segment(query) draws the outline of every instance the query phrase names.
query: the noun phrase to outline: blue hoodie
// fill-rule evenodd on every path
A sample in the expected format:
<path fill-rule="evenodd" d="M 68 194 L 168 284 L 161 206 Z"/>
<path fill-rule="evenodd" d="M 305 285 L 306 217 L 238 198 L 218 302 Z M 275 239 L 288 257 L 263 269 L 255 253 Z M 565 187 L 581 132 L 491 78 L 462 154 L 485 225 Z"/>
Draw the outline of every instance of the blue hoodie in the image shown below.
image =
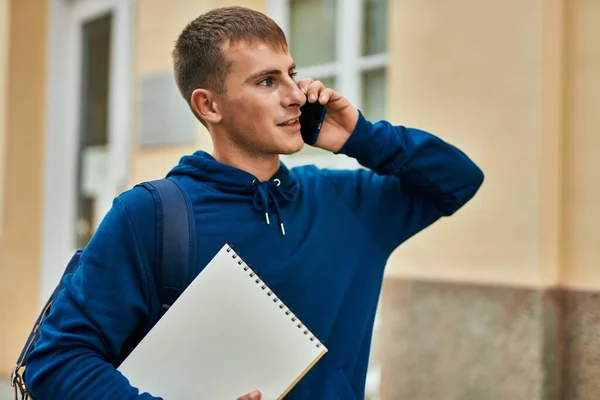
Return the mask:
<path fill-rule="evenodd" d="M 374 320 L 387 258 L 399 245 L 443 216 L 449 216 L 470 200 L 483 182 L 482 171 L 458 149 L 427 132 L 392 125 L 384 120 L 373 125 L 361 115 L 355 130 L 340 152 L 356 159 L 365 167 L 355 170 L 331 170 L 308 166 L 287 169 L 283 164 L 271 180 L 260 182 L 247 172 L 220 163 L 202 151 L 184 157 L 168 174 L 182 184 L 192 200 L 197 225 L 197 262 L 189 277 L 190 282 L 226 242 L 234 246 L 262 278 L 330 350 L 289 394 L 287 399 L 364 399 L 365 383 Z M 60 399 L 155 399 L 150 394 L 138 392 L 115 368 L 147 332 L 160 310 L 151 264 L 155 235 L 154 206 L 151 194 L 138 186 L 118 196 L 82 255 L 80 267 L 76 273 L 65 278 L 65 290 L 60 294 L 42 327 L 36 344 L 28 359 L 25 379 L 34 397 L 45 400 Z M 202 399 L 202 393 L 191 393 L 189 397 Z"/>

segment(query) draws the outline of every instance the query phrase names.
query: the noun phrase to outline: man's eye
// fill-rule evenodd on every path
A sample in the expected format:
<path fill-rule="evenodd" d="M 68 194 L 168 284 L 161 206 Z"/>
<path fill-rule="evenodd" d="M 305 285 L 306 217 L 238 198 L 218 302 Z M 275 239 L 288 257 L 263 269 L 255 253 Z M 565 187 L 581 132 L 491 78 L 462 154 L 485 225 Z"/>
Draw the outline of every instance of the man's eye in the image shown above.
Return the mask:
<path fill-rule="evenodd" d="M 273 79 L 271 78 L 267 78 L 262 80 L 258 83 L 259 86 L 263 86 L 267 87 L 272 86 L 273 82 Z"/>
<path fill-rule="evenodd" d="M 291 74 L 290 72 L 290 77 L 294 80 L 296 80 L 298 73 L 296 72 L 292 72 Z"/>

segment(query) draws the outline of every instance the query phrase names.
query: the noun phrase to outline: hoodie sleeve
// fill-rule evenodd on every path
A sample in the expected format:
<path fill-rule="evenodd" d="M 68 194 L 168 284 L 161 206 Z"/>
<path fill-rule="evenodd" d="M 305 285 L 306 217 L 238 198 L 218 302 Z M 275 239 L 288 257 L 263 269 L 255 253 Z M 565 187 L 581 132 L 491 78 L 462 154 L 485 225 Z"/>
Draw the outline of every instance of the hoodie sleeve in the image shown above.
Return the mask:
<path fill-rule="evenodd" d="M 391 253 L 399 245 L 443 216 L 451 216 L 472 198 L 482 184 L 484 177 L 482 171 L 461 151 L 452 145 L 425 131 L 392 125 L 385 120 L 372 124 L 360 113 L 356 128 L 339 152 L 357 160 L 365 168 L 354 171 L 331 171 L 330 175 L 342 199 L 387 253 Z"/>
<path fill-rule="evenodd" d="M 81 256 L 79 268 L 75 273 L 64 278 L 64 289 L 57 297 L 51 311 L 42 324 L 34 348 L 28 358 L 28 365 L 25 371 L 25 381 L 34 398 L 49 400 L 56 399 L 123 399 L 159 399 L 148 394 L 140 394 L 116 368 L 135 333 L 144 335 L 150 312 L 146 257 L 139 252 L 130 217 L 123 201 L 118 197 Z M 140 208 L 153 209 L 153 203 Z M 152 218 L 147 224 L 154 224 Z"/>

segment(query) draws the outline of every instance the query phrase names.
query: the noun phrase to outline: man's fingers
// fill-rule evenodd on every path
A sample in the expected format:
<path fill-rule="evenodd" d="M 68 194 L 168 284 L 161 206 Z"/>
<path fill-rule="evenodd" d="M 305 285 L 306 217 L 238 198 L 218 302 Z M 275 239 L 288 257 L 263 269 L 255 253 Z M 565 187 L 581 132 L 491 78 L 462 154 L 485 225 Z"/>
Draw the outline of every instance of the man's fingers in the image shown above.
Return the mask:
<path fill-rule="evenodd" d="M 261 395 L 260 391 L 256 390 L 252 392 L 237 399 L 238 400 L 259 400 L 261 399 Z"/>
<path fill-rule="evenodd" d="M 330 100 L 335 99 L 336 93 L 333 89 L 329 88 L 325 88 L 320 94 L 319 99 L 320 104 L 326 105 Z"/>
<path fill-rule="evenodd" d="M 308 101 L 311 103 L 315 103 L 319 98 L 322 92 L 325 88 L 324 84 L 320 81 L 316 80 L 317 81 L 314 81 L 309 85 L 306 93 L 308 97 Z"/>
<path fill-rule="evenodd" d="M 298 88 L 305 94 L 306 94 L 309 86 L 314 80 L 310 78 L 304 78 L 300 80 L 299 80 L 297 84 L 298 84 Z"/>
<path fill-rule="evenodd" d="M 318 80 L 314 80 L 310 78 L 304 78 L 298 82 L 298 86 L 303 93 L 307 95 L 308 101 L 310 103 L 320 102 L 322 105 L 326 104 L 330 101 L 338 99 L 340 96 L 332 89 L 325 86 L 322 82 Z"/>

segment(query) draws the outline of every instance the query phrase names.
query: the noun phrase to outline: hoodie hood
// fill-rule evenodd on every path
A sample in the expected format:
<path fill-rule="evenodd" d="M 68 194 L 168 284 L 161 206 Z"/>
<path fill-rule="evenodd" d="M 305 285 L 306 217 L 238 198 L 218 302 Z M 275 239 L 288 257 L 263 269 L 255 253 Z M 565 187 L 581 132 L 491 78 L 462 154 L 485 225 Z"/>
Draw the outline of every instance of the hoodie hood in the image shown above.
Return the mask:
<path fill-rule="evenodd" d="M 247 195 L 258 214 L 265 219 L 266 224 L 271 225 L 271 215 L 274 214 L 277 219 L 281 233 L 285 236 L 285 227 L 281 215 L 280 208 L 287 203 L 295 201 L 298 197 L 299 187 L 296 177 L 281 161 L 279 170 L 267 181 L 262 182 L 252 174 L 237 168 L 219 162 L 205 151 L 197 151 L 191 155 L 187 155 L 181 158 L 180 163 L 170 171 L 167 176 L 181 175 L 190 177 L 208 184 L 216 190 L 224 194 Z"/>

